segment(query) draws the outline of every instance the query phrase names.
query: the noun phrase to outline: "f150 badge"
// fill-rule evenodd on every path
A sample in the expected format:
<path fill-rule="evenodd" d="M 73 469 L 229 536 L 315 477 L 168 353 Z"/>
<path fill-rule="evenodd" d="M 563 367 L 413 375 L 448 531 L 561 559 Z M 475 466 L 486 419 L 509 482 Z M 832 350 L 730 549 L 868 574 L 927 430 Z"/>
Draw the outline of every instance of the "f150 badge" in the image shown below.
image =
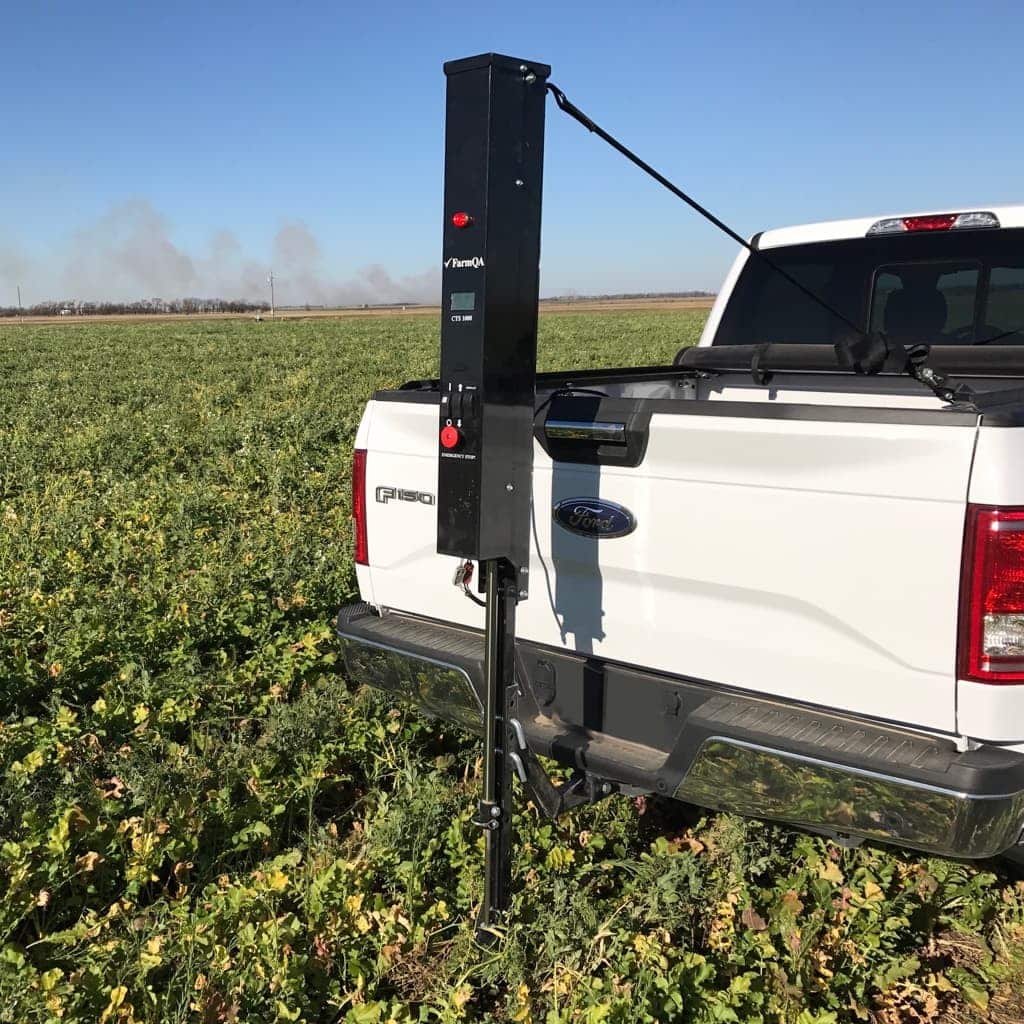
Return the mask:
<path fill-rule="evenodd" d="M 432 493 L 387 486 L 377 486 L 375 496 L 377 502 L 385 504 L 393 500 L 418 503 L 430 506 L 435 505 L 435 497 Z"/>
<path fill-rule="evenodd" d="M 624 507 L 613 502 L 587 497 L 574 497 L 560 501 L 553 507 L 553 517 L 558 524 L 569 531 L 583 536 L 601 539 L 619 538 L 630 534 L 636 528 L 636 520 L 632 513 Z"/>

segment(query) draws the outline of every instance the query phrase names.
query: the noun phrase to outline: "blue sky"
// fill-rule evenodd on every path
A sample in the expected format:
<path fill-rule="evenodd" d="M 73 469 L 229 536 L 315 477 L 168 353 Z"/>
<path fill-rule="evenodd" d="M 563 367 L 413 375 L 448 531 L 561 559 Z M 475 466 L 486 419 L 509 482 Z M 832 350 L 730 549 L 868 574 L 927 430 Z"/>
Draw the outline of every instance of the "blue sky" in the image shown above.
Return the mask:
<path fill-rule="evenodd" d="M 445 60 L 490 50 L 547 62 L 570 98 L 744 234 L 789 222 L 960 205 L 977 207 L 1024 200 L 1020 102 L 1024 92 L 1024 11 L 1019 4 L 822 4 L 514 3 L 248 3 L 107 4 L 29 3 L 5 10 L 0 78 L 4 123 L 0 154 L 0 305 L 13 303 L 18 282 L 28 302 L 57 296 L 104 297 L 258 289 L 271 263 L 282 282 L 283 302 L 316 299 L 302 290 L 345 295 L 432 288 L 439 260 Z M 548 116 L 542 278 L 545 293 L 717 287 L 732 255 L 732 244 L 551 105 Z"/>

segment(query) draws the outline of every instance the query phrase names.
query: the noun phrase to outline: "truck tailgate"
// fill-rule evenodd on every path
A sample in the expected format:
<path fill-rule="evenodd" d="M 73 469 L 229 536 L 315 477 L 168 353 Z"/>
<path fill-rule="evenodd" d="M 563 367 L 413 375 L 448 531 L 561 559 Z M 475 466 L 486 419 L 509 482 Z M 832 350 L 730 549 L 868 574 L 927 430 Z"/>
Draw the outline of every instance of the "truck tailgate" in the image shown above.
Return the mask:
<path fill-rule="evenodd" d="M 639 465 L 554 460 L 536 443 L 530 594 L 517 613 L 517 635 L 532 641 L 702 681 L 718 683 L 940 731 L 955 732 L 957 606 L 964 516 L 976 431 L 972 417 L 920 411 L 789 404 L 649 401 L 646 447 Z M 482 628 L 482 611 L 450 584 L 457 560 L 436 554 L 435 510 L 424 496 L 437 494 L 436 393 L 388 392 L 369 403 L 356 443 L 365 449 L 369 566 L 358 569 L 362 595 L 374 605 Z M 552 518 L 552 506 L 568 498 L 597 499 L 621 504 L 635 516 L 636 528 L 628 535 L 600 540 L 571 533 Z M 422 500 L 401 500 L 399 490 L 420 495 Z"/>

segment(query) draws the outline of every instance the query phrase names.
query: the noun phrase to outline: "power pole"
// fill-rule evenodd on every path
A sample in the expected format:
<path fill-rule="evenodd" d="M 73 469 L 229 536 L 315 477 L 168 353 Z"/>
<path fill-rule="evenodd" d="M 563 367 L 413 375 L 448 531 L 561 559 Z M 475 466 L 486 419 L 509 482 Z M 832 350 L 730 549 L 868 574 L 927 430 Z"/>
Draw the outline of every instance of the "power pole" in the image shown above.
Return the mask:
<path fill-rule="evenodd" d="M 19 284 L 17 288 L 19 318 L 23 317 L 22 310 L 22 304 L 20 286 Z"/>
<path fill-rule="evenodd" d="M 268 276 L 268 282 L 270 287 L 271 297 L 271 317 L 273 318 L 275 315 L 274 290 L 274 276 L 272 270 Z"/>

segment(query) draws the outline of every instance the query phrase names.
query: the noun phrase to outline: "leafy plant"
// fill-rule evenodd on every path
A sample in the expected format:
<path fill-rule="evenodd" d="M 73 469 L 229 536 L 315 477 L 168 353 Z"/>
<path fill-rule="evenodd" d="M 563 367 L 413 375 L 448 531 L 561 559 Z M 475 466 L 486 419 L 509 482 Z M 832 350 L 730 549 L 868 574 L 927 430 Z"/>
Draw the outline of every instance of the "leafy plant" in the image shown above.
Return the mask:
<path fill-rule="evenodd" d="M 349 453 L 364 403 L 373 389 L 437 372 L 436 326 L 429 317 L 0 328 L 0 712 L 0 1021 L 140 1021 L 554 1022 L 928 1020 L 1020 1017 L 1024 972 L 1024 888 L 993 870 L 875 849 L 842 852 L 825 841 L 722 815 L 695 820 L 692 810 L 667 801 L 610 801 L 551 825 L 523 806 L 517 824 L 515 913 L 499 948 L 481 952 L 470 939 L 480 886 L 481 840 L 469 821 L 478 782 L 476 741 L 353 686 L 339 673 L 330 620 L 339 605 L 355 596 L 349 525 Z M 540 349 L 545 368 L 663 362 L 698 335 L 703 312 L 544 315 Z"/>

